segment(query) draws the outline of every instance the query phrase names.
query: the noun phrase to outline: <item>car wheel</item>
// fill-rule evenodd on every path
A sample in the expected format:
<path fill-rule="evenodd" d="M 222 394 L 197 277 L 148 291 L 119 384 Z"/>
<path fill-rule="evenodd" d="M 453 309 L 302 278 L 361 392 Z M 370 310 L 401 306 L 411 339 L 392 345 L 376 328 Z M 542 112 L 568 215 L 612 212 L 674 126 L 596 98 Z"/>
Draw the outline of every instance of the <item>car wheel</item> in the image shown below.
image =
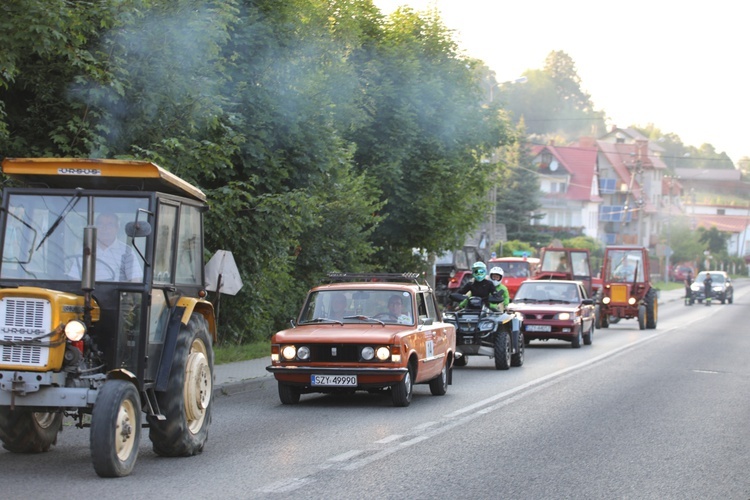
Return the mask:
<path fill-rule="evenodd" d="M 583 337 L 583 341 L 585 345 L 591 345 L 593 341 L 594 332 L 594 328 L 593 321 L 588 332 Z"/>
<path fill-rule="evenodd" d="M 578 327 L 576 336 L 573 339 L 571 343 L 572 348 L 580 348 L 583 342 L 583 336 L 582 334 L 583 324 L 582 324 Z"/>
<path fill-rule="evenodd" d="M 90 446 L 92 462 L 96 473 L 101 477 L 121 477 L 129 475 L 134 467 L 137 458 L 140 438 L 141 424 L 141 409 L 139 393 L 134 384 L 124 380 L 114 379 L 106 382 L 101 386 L 92 412 L 90 432 Z"/>
<path fill-rule="evenodd" d="M 401 381 L 392 386 L 392 401 L 394 406 L 399 407 L 408 407 L 412 399 L 413 389 L 413 381 L 414 371 L 413 364 L 409 363 L 407 371 Z"/>
<path fill-rule="evenodd" d="M 56 443 L 57 435 L 62 426 L 63 412 L 35 412 L 17 407 L 13 411 L 8 407 L 2 407 L 0 411 L 0 439 L 3 443 L 3 447 L 12 453 L 39 453 L 48 451 L 51 445 Z"/>
<path fill-rule="evenodd" d="M 429 386 L 432 395 L 439 396 L 445 395 L 447 391 L 448 385 L 448 373 L 447 362 L 443 366 L 443 367 L 439 376 L 430 381 Z"/>
<path fill-rule="evenodd" d="M 496 370 L 508 370 L 511 365 L 511 345 L 509 333 L 505 331 L 497 331 L 495 335 L 494 352 L 495 364 Z"/>
<path fill-rule="evenodd" d="M 523 333 L 524 332 L 519 332 L 518 345 L 518 353 L 511 355 L 511 365 L 514 367 L 519 367 L 523 365 L 525 357 L 525 345 L 527 345 L 527 342 Z"/>
<path fill-rule="evenodd" d="M 732 304 L 733 302 L 733 293 L 729 295 L 728 300 L 727 300 L 729 304 Z"/>
<path fill-rule="evenodd" d="M 462 357 L 456 357 L 454 362 L 454 366 L 461 367 L 466 366 L 468 363 L 468 356 L 464 355 L 460 356 Z"/>
<path fill-rule="evenodd" d="M 643 331 L 646 327 L 646 309 L 645 305 L 640 305 L 638 308 L 638 319 L 639 329 Z"/>
<path fill-rule="evenodd" d="M 278 392 L 281 403 L 287 405 L 291 405 L 299 403 L 301 391 L 298 387 L 287 384 L 282 382 L 278 382 Z"/>

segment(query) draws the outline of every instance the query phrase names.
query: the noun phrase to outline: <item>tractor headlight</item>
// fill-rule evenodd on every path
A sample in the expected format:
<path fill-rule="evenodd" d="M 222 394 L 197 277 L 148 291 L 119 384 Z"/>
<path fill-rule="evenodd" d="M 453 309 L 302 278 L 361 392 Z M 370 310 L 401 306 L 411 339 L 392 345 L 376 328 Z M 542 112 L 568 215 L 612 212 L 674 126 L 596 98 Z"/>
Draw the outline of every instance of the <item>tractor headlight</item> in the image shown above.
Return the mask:
<path fill-rule="evenodd" d="M 636 298 L 632 297 L 631 296 L 628 300 L 628 304 L 632 306 L 633 304 L 634 306 L 636 302 Z"/>
<path fill-rule="evenodd" d="M 72 320 L 65 325 L 64 331 L 67 338 L 71 341 L 80 341 L 86 333 L 86 327 L 84 323 L 80 321 L 76 320 Z"/>
<path fill-rule="evenodd" d="M 391 352 L 390 354 L 390 349 L 387 347 L 383 346 L 378 348 L 376 352 L 376 356 L 379 360 L 384 361 L 388 360 L 390 358 Z"/>
<path fill-rule="evenodd" d="M 568 320 L 571 318 L 571 314 L 567 312 L 557 313 L 557 320 Z"/>
<path fill-rule="evenodd" d="M 282 356 L 285 360 L 289 361 L 294 359 L 296 355 L 296 350 L 295 346 L 291 345 L 288 345 L 283 347 L 282 352 Z"/>
<path fill-rule="evenodd" d="M 367 346 L 362 348 L 361 353 L 361 358 L 366 361 L 370 361 L 374 358 L 375 352 L 374 348 L 369 346 Z"/>
<path fill-rule="evenodd" d="M 606 305 L 610 303 L 611 302 L 611 298 L 609 297 L 603 297 L 602 299 L 602 303 Z"/>

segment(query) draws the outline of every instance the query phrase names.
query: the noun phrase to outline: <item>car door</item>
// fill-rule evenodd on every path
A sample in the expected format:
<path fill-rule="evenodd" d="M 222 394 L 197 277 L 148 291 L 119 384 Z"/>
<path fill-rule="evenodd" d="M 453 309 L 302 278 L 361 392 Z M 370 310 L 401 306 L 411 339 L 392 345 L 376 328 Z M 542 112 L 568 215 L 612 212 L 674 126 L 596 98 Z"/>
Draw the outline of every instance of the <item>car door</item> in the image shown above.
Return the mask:
<path fill-rule="evenodd" d="M 583 322 L 583 331 L 586 332 L 590 329 L 595 319 L 595 313 L 594 315 L 595 308 L 593 304 L 582 304 L 581 306 Z M 583 299 L 589 298 L 586 289 L 583 285 L 579 283 L 578 285 L 580 297 Z"/>
<path fill-rule="evenodd" d="M 420 373 L 425 376 L 419 379 L 428 380 L 438 375 L 442 369 L 448 349 L 448 337 L 446 333 L 447 325 L 438 321 L 437 308 L 434 297 L 431 293 L 417 292 L 416 297 L 419 336 L 421 337 L 420 342 L 424 346 L 424 350 L 420 354 L 421 360 Z"/>

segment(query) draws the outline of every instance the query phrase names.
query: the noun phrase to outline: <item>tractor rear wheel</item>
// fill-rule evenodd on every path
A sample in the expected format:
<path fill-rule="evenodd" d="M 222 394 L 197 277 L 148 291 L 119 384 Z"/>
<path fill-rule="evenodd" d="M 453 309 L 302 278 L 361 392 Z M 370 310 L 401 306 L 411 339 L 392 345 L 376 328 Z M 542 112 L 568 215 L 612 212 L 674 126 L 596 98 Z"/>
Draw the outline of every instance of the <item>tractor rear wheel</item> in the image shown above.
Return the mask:
<path fill-rule="evenodd" d="M 63 412 L 36 412 L 26 409 L 18 408 L 11 410 L 7 407 L 2 407 L 0 411 L 0 438 L 6 450 L 16 453 L 39 453 L 48 451 L 52 444 L 56 443 L 57 435 L 62 426 Z"/>
<path fill-rule="evenodd" d="M 651 288 L 646 295 L 644 300 L 644 304 L 646 308 L 646 328 L 651 329 L 656 328 L 658 316 L 658 300 L 656 294 L 656 289 Z"/>
<path fill-rule="evenodd" d="M 154 451 L 160 456 L 191 456 L 202 452 L 208 436 L 211 414 L 214 356 L 207 321 L 203 315 L 196 313 L 191 316 L 187 325 L 182 325 L 178 337 L 166 391 L 156 393 L 157 401 L 165 419 L 149 418 L 150 428 L 149 437 L 152 442 Z"/>

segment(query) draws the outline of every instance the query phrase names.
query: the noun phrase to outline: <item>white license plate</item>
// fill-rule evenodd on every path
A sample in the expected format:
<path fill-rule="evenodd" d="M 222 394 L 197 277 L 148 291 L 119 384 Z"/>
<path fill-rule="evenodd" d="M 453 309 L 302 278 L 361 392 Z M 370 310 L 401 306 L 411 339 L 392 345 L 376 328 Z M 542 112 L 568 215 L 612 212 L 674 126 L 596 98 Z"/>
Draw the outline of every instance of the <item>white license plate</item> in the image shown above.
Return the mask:
<path fill-rule="evenodd" d="M 526 325 L 526 331 L 533 332 L 551 332 L 551 326 L 547 325 Z"/>
<path fill-rule="evenodd" d="M 357 375 L 311 375 L 311 385 L 316 386 L 357 386 Z"/>

